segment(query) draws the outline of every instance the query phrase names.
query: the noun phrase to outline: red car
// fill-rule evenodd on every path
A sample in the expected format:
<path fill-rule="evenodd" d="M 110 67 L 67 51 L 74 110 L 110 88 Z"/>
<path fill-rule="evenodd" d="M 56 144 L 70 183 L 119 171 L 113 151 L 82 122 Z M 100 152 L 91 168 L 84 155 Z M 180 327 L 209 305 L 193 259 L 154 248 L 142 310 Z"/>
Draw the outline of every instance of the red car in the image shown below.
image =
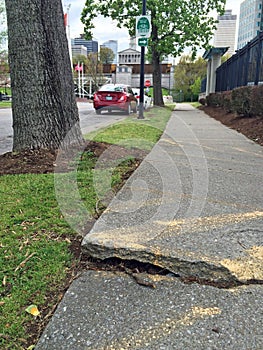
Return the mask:
<path fill-rule="evenodd" d="M 132 112 L 137 113 L 137 100 L 130 86 L 122 84 L 106 84 L 101 87 L 98 91 L 94 93 L 93 105 L 96 111 L 96 114 L 101 114 L 102 111 L 107 110 L 109 113 L 113 110 L 119 110 L 123 111 L 129 115 Z"/>

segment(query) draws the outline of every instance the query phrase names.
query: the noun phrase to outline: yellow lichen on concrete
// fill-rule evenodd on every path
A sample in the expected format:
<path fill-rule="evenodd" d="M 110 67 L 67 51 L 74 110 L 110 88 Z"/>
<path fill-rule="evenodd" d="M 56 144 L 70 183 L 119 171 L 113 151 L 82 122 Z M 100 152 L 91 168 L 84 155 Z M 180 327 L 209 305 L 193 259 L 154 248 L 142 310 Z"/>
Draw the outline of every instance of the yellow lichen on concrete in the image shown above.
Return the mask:
<path fill-rule="evenodd" d="M 259 211 L 253 211 L 255 212 L 241 213 L 237 213 L 221 215 L 208 217 L 201 217 L 186 219 L 182 219 L 174 220 L 169 222 L 161 221 L 157 221 L 156 223 L 167 227 L 167 231 L 172 232 L 176 234 L 184 233 L 186 228 L 189 233 L 211 230 L 212 229 L 217 229 L 226 225 L 239 223 L 247 221 L 252 220 L 258 219 L 263 217 L 263 212 Z"/>
<path fill-rule="evenodd" d="M 104 350 L 139 349 L 143 347 L 150 346 L 157 340 L 169 335 L 173 333 L 177 329 L 181 327 L 186 327 L 191 325 L 198 320 L 207 317 L 211 317 L 220 314 L 221 310 L 217 307 L 205 308 L 196 306 L 191 308 L 190 310 L 176 319 L 168 318 L 159 323 L 157 322 L 153 325 L 147 328 L 139 328 L 137 332 L 133 333 L 115 341 L 114 339 L 111 344 L 95 349 L 98 350 Z"/>
<path fill-rule="evenodd" d="M 245 281 L 253 279 L 259 280 L 263 280 L 263 246 L 255 246 L 245 251 L 246 255 L 237 258 L 233 260 L 227 259 L 222 260 L 220 263 L 228 269 L 240 280 Z"/>

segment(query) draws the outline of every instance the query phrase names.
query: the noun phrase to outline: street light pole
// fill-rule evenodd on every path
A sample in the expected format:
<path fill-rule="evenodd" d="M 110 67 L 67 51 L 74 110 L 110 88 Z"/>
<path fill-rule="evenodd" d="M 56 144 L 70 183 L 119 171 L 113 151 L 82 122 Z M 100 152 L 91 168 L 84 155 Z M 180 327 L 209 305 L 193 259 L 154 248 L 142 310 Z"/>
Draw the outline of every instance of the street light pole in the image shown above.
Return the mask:
<path fill-rule="evenodd" d="M 143 115 L 144 105 L 144 73 L 145 55 L 145 46 L 141 46 L 141 51 L 140 70 L 140 91 L 139 108 L 139 112 L 138 119 L 144 119 L 144 113 Z M 142 15 L 146 15 L 146 0 L 142 0 Z"/>

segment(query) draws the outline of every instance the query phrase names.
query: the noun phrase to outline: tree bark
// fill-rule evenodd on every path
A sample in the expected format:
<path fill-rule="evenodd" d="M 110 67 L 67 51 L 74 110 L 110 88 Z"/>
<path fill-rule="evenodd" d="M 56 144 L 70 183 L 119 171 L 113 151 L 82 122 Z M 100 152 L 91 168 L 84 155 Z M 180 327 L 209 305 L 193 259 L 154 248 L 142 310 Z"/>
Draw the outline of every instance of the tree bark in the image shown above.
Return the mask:
<path fill-rule="evenodd" d="M 164 106 L 162 91 L 162 81 L 161 66 L 161 62 L 160 55 L 157 49 L 158 41 L 158 30 L 153 20 L 156 15 L 155 11 L 153 9 L 152 11 L 152 43 L 153 41 L 152 49 L 152 53 L 153 75 L 153 95 L 154 105 L 159 106 Z"/>
<path fill-rule="evenodd" d="M 74 93 L 74 86 L 63 15 L 61 0 L 5 0 L 6 6 L 8 29 L 8 43 L 12 96 L 13 129 L 14 133 L 13 151 L 19 151 L 25 149 L 37 149 L 41 148 L 56 149 L 60 147 L 62 140 L 65 148 L 73 144 L 77 145 L 82 144 L 83 140 L 80 128 L 78 110 Z"/>

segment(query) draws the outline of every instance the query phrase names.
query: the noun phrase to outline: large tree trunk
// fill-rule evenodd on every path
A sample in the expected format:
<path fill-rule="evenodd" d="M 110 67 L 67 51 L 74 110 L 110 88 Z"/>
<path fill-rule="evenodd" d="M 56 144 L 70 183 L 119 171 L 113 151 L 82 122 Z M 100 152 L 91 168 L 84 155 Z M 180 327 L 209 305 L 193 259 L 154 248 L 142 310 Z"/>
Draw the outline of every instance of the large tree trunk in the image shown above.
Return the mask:
<path fill-rule="evenodd" d="M 6 5 L 8 29 L 8 42 L 12 95 L 12 103 L 14 138 L 13 150 L 46 148 L 53 149 L 59 148 L 62 141 L 66 139 L 66 146 L 73 144 L 81 144 L 83 140 L 79 124 L 79 117 L 74 92 L 74 85 L 69 55 L 68 46 L 64 24 L 61 0 L 5 0 Z"/>
<path fill-rule="evenodd" d="M 158 39 L 158 30 L 153 20 L 156 15 L 154 10 L 152 10 L 152 43 L 153 41 L 152 49 L 152 53 L 153 75 L 153 95 L 154 105 L 159 106 L 164 106 L 162 91 L 162 83 L 161 78 L 162 80 L 161 67 L 161 62 L 160 55 L 156 47 L 157 47 Z"/>
<path fill-rule="evenodd" d="M 153 87 L 154 85 L 153 93 L 154 105 L 159 106 L 164 106 L 163 98 L 162 93 L 161 71 L 161 67 L 159 54 L 153 49 L 152 54 L 153 74 Z"/>

